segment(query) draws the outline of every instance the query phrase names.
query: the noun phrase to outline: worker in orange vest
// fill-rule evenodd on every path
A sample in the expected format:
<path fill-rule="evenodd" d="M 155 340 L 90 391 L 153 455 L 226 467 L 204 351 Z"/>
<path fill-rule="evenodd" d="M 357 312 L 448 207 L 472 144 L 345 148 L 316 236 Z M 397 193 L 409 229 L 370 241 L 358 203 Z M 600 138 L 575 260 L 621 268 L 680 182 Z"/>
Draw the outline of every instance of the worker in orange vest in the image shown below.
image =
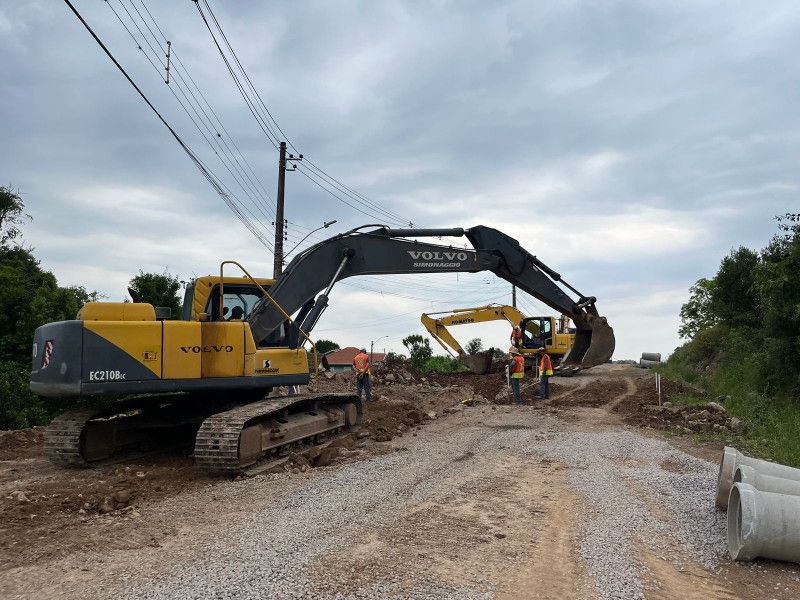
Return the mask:
<path fill-rule="evenodd" d="M 356 372 L 357 382 L 357 393 L 360 401 L 363 391 L 366 395 L 366 401 L 371 403 L 371 369 L 369 356 L 363 347 L 353 359 L 353 367 Z"/>
<path fill-rule="evenodd" d="M 552 360 L 546 352 L 545 347 L 540 347 L 537 354 L 539 361 L 540 393 L 538 397 L 546 399 L 549 399 L 549 379 L 553 374 Z"/>
<path fill-rule="evenodd" d="M 518 325 L 513 328 L 511 336 L 511 344 L 518 348 L 522 348 L 523 344 L 524 336 L 521 327 Z"/>
<path fill-rule="evenodd" d="M 516 404 L 522 404 L 521 389 L 521 381 L 524 377 L 524 357 L 522 357 L 517 347 L 513 346 L 509 350 L 510 359 L 508 364 L 509 370 L 509 381 L 514 394 Z"/>

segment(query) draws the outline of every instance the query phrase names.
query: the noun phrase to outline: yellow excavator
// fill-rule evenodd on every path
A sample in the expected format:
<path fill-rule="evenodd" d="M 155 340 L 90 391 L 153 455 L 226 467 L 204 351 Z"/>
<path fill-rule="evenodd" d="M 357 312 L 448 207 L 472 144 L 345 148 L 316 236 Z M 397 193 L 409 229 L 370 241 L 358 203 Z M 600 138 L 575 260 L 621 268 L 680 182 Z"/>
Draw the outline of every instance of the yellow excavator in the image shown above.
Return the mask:
<path fill-rule="evenodd" d="M 561 361 L 572 347 L 575 339 L 574 330 L 570 331 L 568 317 L 562 314 L 560 318 L 541 316 L 527 317 L 515 307 L 508 305 L 493 304 L 484 306 L 431 313 L 422 313 L 421 322 L 430 334 L 449 354 L 460 359 L 471 371 L 479 374 L 486 372 L 490 365 L 490 360 L 472 359 L 448 330 L 450 326 L 505 320 L 513 327 L 520 326 L 523 333 L 523 342 L 520 351 L 527 363 L 531 362 L 539 347 L 544 347 L 549 355 L 556 361 Z"/>
<path fill-rule="evenodd" d="M 356 394 L 291 393 L 309 382 L 318 359 L 309 360 L 306 344 L 315 355 L 310 333 L 324 311 L 336 281 L 358 275 L 491 271 L 561 313 L 569 316 L 576 328 L 573 348 L 563 362 L 578 370 L 608 361 L 615 346 L 613 330 L 597 311 L 595 298 L 582 295 L 514 239 L 492 228 L 477 226 L 467 229 L 393 229 L 382 226 L 363 226 L 322 241 L 298 254 L 276 280 L 254 278 L 234 261 L 222 262 L 219 276 L 200 277 L 186 287 L 182 318 L 174 321 L 164 310 L 146 303 L 88 302 L 74 319 L 39 326 L 34 334 L 30 389 L 40 396 L 75 399 L 76 408 L 57 417 L 45 431 L 45 452 L 54 462 L 64 465 L 86 466 L 112 460 L 116 455 L 174 441 L 179 433 L 194 437 L 194 459 L 199 466 L 214 473 L 239 473 L 264 460 L 287 454 L 299 444 L 317 443 L 342 431 L 359 427 L 364 409 Z M 465 236 L 473 246 L 472 250 L 427 243 L 419 237 Z M 230 277 L 223 272 L 233 264 L 241 268 L 245 277 Z M 288 395 L 274 396 L 275 388 L 286 386 Z"/>

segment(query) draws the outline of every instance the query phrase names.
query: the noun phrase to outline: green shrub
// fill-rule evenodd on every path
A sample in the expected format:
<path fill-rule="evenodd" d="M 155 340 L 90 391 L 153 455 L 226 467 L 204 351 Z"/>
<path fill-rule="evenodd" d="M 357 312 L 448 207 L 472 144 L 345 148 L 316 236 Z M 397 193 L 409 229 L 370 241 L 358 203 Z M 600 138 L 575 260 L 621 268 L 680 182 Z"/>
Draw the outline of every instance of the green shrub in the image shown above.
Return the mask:
<path fill-rule="evenodd" d="M 458 360 L 449 356 L 438 355 L 430 358 L 426 361 L 421 371 L 426 372 L 437 372 L 441 373 L 452 372 L 463 370 L 463 367 Z"/>
<path fill-rule="evenodd" d="M 49 414 L 43 400 L 30 392 L 29 387 L 30 371 L 12 362 L 0 362 L 0 429 L 16 429 L 49 423 Z"/>

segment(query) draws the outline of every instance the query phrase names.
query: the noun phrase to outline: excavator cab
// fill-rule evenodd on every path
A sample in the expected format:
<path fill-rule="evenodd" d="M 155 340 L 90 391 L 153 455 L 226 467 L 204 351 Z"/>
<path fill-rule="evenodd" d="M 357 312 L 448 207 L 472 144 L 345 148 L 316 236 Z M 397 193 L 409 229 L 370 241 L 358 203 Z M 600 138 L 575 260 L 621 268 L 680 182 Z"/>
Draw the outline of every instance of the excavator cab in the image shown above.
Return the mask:
<path fill-rule="evenodd" d="M 549 347 L 553 345 L 553 339 L 552 322 L 549 317 L 531 317 L 523 320 L 520 325 L 523 332 L 523 348 L 534 349 L 541 347 Z"/>

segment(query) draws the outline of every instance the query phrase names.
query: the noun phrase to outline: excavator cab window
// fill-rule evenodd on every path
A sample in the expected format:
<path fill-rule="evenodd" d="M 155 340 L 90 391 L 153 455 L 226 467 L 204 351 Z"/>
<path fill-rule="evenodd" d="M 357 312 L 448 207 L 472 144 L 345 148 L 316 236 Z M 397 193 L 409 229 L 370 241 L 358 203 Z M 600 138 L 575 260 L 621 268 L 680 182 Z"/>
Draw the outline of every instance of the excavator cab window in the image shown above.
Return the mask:
<path fill-rule="evenodd" d="M 524 335 L 523 344 L 523 348 L 536 348 L 552 345 L 552 339 L 553 333 L 550 319 L 545 317 L 532 317 L 522 321 L 522 327 Z"/>
<path fill-rule="evenodd" d="M 223 312 L 220 319 L 219 292 L 219 286 L 215 286 L 210 295 L 206 308 L 206 312 L 210 315 L 210 319 L 214 321 L 219 320 L 242 320 L 248 316 L 257 302 L 262 296 L 262 292 L 253 286 L 246 286 L 224 285 Z"/>

